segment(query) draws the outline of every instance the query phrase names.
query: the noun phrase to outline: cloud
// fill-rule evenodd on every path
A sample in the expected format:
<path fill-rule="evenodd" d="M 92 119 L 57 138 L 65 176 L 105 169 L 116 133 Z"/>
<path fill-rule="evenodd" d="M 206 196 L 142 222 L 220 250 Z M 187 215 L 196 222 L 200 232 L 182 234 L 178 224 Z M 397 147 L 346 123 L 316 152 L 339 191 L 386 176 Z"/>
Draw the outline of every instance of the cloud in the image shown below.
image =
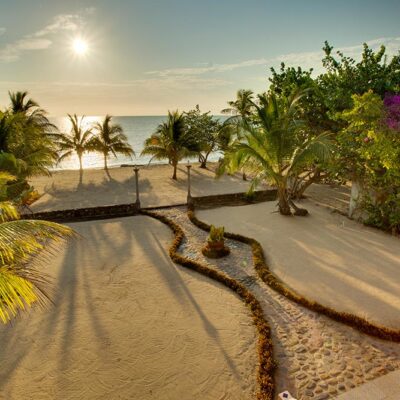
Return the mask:
<path fill-rule="evenodd" d="M 219 73 L 257 66 L 271 67 L 276 66 L 283 62 L 289 66 L 296 66 L 301 65 L 304 69 L 314 68 L 315 72 L 322 72 L 322 65 L 321 61 L 324 55 L 322 50 L 317 51 L 284 54 L 271 58 L 265 58 L 246 60 L 230 64 L 215 64 L 215 65 L 204 63 L 197 67 L 185 68 L 176 68 L 150 71 L 146 74 L 161 77 L 184 76 L 193 76 L 211 73 Z M 371 40 L 366 42 L 370 48 L 377 50 L 382 44 L 386 46 L 386 51 L 388 55 L 394 55 L 398 53 L 400 48 L 400 37 L 392 37 L 388 38 L 382 38 Z M 359 59 L 363 46 L 361 45 L 355 45 L 334 49 L 334 52 L 338 50 L 342 52 L 347 56 Z"/>
<path fill-rule="evenodd" d="M 6 28 L 2 27 L 0 27 L 0 36 L 4 34 L 6 32 Z"/>
<path fill-rule="evenodd" d="M 94 8 L 88 8 L 79 14 L 62 14 L 55 16 L 51 22 L 40 30 L 25 36 L 11 43 L 7 44 L 2 48 L 0 48 L 0 62 L 13 62 L 18 60 L 25 51 L 41 50 L 49 48 L 52 44 L 51 35 L 55 34 L 62 31 L 78 31 L 84 25 L 84 16 L 92 14 L 94 12 Z M 0 35 L 5 32 L 5 28 L 0 28 Z"/>

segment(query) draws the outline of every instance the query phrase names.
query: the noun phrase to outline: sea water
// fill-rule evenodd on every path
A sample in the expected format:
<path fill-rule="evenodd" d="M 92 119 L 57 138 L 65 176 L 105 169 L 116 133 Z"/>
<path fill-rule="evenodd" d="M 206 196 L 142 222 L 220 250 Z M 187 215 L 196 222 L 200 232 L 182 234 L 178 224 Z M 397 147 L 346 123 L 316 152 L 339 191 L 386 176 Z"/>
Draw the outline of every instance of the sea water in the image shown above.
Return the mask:
<path fill-rule="evenodd" d="M 143 149 L 145 139 L 155 132 L 159 124 L 166 122 L 167 116 L 117 116 L 112 118 L 112 123 L 121 125 L 126 136 L 135 153 L 132 159 L 122 155 L 118 154 L 116 159 L 111 153 L 108 160 L 108 166 L 119 166 L 123 164 L 127 164 L 131 165 L 135 164 L 140 165 L 148 164 L 151 160 L 151 156 L 141 156 L 140 154 Z M 83 154 L 83 164 L 84 168 L 104 168 L 104 159 L 102 154 L 93 152 Z M 54 169 L 79 169 L 79 162 L 77 157 L 75 153 L 72 156 L 60 162 Z M 70 132 L 71 128 L 71 123 L 67 117 L 60 117 L 58 118 L 50 118 L 51 122 L 57 126 L 61 132 Z M 82 125 L 83 129 L 87 129 L 97 122 L 102 122 L 105 116 L 86 116 L 82 121 Z M 217 161 L 221 154 L 215 153 L 210 155 L 209 161 Z M 214 116 L 222 121 L 227 118 L 223 116 Z M 157 161 L 155 160 L 151 163 L 167 163 L 167 160 L 163 161 Z"/>

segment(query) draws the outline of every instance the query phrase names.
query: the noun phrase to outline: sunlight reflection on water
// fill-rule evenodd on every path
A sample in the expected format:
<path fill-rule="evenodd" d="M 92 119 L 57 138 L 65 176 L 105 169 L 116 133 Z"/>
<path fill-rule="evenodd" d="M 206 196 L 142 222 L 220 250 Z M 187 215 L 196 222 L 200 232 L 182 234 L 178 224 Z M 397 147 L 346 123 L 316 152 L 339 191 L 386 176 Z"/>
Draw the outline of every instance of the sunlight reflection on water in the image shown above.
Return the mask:
<path fill-rule="evenodd" d="M 128 140 L 136 153 L 136 157 L 131 158 L 120 155 L 116 158 L 111 156 L 108 161 L 108 166 L 118 166 L 122 164 L 148 164 L 151 158 L 150 156 L 139 156 L 143 148 L 143 144 L 145 139 L 155 132 L 158 125 L 166 120 L 166 116 L 122 116 L 122 117 L 113 117 L 112 122 L 121 125 Z M 92 152 L 90 153 L 85 153 L 83 157 L 83 168 L 103 168 L 104 164 L 103 156 L 98 153 Z M 64 160 L 52 169 L 58 170 L 61 169 L 79 169 L 79 163 L 77 155 L 75 154 L 69 158 Z M 56 118 L 51 118 L 51 122 L 55 124 L 61 132 L 70 132 L 72 125 L 67 117 L 60 117 Z M 84 128 L 88 128 L 96 122 L 101 122 L 105 116 L 85 116 L 82 124 Z M 216 153 L 211 155 L 209 159 L 214 161 L 219 159 L 220 155 Z M 167 163 L 165 162 L 153 161 L 151 163 Z"/>

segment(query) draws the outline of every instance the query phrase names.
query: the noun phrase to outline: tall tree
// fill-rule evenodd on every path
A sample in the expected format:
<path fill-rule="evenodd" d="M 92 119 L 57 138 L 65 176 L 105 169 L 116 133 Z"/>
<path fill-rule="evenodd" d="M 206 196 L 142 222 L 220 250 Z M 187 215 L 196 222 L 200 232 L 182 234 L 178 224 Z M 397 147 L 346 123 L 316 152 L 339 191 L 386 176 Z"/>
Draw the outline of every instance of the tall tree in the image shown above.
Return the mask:
<path fill-rule="evenodd" d="M 192 137 L 194 142 L 198 143 L 198 155 L 201 168 L 207 168 L 207 162 L 210 154 L 217 149 L 219 142 L 219 136 L 221 129 L 221 124 L 218 120 L 214 119 L 210 112 L 202 113 L 200 110 L 199 105 L 196 105 L 196 108 L 184 113 L 185 117 L 185 123 L 188 135 Z"/>
<path fill-rule="evenodd" d="M 60 133 L 56 135 L 56 140 L 58 148 L 61 154 L 60 155 L 58 161 L 59 162 L 75 153 L 78 155 L 81 177 L 83 172 L 82 159 L 84 153 L 93 150 L 91 142 L 92 138 L 92 129 L 85 127 L 84 121 L 85 117 L 83 115 L 80 119 L 76 114 L 72 115 L 68 114 L 69 120 L 72 126 L 69 133 Z"/>
<path fill-rule="evenodd" d="M 304 211 L 295 206 L 288 190 L 290 179 L 301 174 L 305 165 L 317 159 L 323 159 L 329 156 L 328 138 L 326 134 L 321 134 L 317 136 L 309 136 L 304 123 L 296 118 L 297 109 L 302 92 L 292 94 L 289 98 L 282 96 L 278 98 L 274 93 L 259 96 L 259 104 L 253 103 L 256 113 L 256 118 L 255 122 L 244 120 L 241 125 L 242 133 L 241 138 L 236 141 L 226 155 L 225 167 L 232 172 L 245 166 L 253 173 L 252 190 L 263 180 L 273 184 L 277 187 L 279 212 L 284 215 L 291 215 L 291 207 L 295 208 L 295 213 L 302 215 Z"/>
<path fill-rule="evenodd" d="M 185 125 L 185 116 L 177 111 L 173 112 L 168 111 L 168 121 L 167 122 L 160 124 L 155 133 L 145 140 L 144 147 L 141 155 L 152 155 L 151 159 L 162 160 L 167 159 L 169 163 L 173 168 L 173 174 L 172 179 L 177 180 L 177 167 L 179 162 L 185 157 L 195 155 L 198 148 L 198 146 L 191 135 L 188 135 Z"/>
<path fill-rule="evenodd" d="M 90 142 L 91 147 L 95 150 L 103 154 L 104 160 L 104 169 L 108 172 L 107 160 L 110 154 L 110 153 L 116 157 L 118 153 L 132 158 L 134 152 L 128 141 L 127 137 L 123 132 L 123 128 L 118 124 L 112 124 L 112 116 L 107 114 L 102 122 L 97 122 L 94 126 L 94 131 L 95 135 Z"/>
<path fill-rule="evenodd" d="M 400 92 L 400 55 L 393 56 L 388 62 L 385 46 L 381 46 L 379 50 L 375 52 L 364 43 L 360 61 L 354 59 L 345 55 L 341 51 L 336 51 L 336 56 L 334 55 L 333 48 L 327 41 L 323 48 L 325 55 L 322 61 L 327 72 L 318 76 L 318 83 L 323 92 L 326 103 L 333 117 L 339 112 L 352 107 L 352 95 L 356 94 L 361 95 L 371 90 L 382 98 L 389 92 Z"/>

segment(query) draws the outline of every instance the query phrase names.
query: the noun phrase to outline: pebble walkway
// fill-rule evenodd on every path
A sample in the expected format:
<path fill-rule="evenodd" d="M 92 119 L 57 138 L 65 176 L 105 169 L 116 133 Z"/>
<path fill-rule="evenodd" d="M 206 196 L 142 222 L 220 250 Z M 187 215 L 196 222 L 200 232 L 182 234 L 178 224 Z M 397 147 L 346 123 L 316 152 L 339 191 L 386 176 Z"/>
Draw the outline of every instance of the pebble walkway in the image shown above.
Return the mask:
<path fill-rule="evenodd" d="M 360 333 L 353 329 L 302 307 L 290 301 L 270 288 L 259 279 L 253 267 L 251 250 L 249 246 L 232 240 L 226 240 L 226 244 L 231 248 L 231 255 L 218 260 L 208 259 L 202 255 L 201 248 L 205 243 L 208 234 L 192 224 L 187 217 L 185 207 L 178 207 L 157 211 L 178 223 L 185 232 L 186 238 L 179 251 L 185 256 L 205 264 L 222 272 L 246 285 L 258 299 L 263 306 L 267 320 L 272 328 L 274 347 L 274 356 L 277 363 L 277 371 L 275 376 L 276 394 L 286 389 L 299 400 L 324 400 L 331 399 L 357 386 L 400 368 L 400 344 L 379 340 Z"/>

